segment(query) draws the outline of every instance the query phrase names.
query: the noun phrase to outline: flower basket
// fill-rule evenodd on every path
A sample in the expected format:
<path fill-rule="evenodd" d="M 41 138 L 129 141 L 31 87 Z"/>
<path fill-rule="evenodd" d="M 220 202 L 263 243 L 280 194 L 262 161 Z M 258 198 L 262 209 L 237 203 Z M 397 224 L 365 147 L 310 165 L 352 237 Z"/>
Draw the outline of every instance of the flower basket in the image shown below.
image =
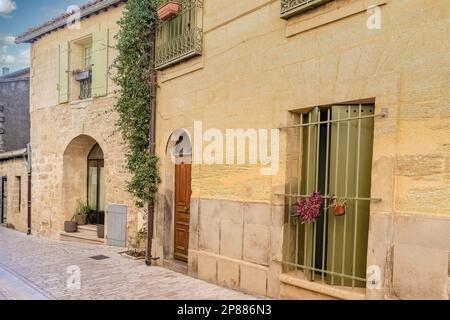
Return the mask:
<path fill-rule="evenodd" d="M 178 15 L 180 7 L 179 2 L 177 1 L 170 1 L 165 4 L 161 6 L 157 9 L 158 18 L 161 20 L 168 20 Z"/>
<path fill-rule="evenodd" d="M 308 198 L 297 203 L 297 215 L 302 222 L 303 223 L 315 223 L 321 215 L 321 208 L 323 201 L 322 195 L 317 192 L 313 192 Z"/>
<path fill-rule="evenodd" d="M 87 80 L 90 76 L 90 71 L 88 70 L 86 71 L 75 71 L 73 74 L 76 81 L 82 81 Z"/>

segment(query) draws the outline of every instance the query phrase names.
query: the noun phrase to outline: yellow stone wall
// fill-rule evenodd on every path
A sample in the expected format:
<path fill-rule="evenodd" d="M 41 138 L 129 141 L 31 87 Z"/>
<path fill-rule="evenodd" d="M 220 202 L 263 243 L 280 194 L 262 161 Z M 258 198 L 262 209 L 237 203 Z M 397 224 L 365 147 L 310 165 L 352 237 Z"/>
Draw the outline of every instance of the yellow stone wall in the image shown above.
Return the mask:
<path fill-rule="evenodd" d="M 206 0 L 203 9 L 204 46 L 203 55 L 159 72 L 157 132 L 157 150 L 162 159 L 166 159 L 166 143 L 174 129 L 183 128 L 193 133 L 194 120 L 202 120 L 204 129 L 263 128 L 271 129 L 295 123 L 291 111 L 307 111 L 314 107 L 343 103 L 374 102 L 377 112 L 388 111 L 388 117 L 375 119 L 372 197 L 384 200 L 372 205 L 368 264 L 378 264 L 383 272 L 383 292 L 367 293 L 371 297 L 419 297 L 427 291 L 429 296 L 443 298 L 447 293 L 448 251 L 450 243 L 450 96 L 450 2 L 443 0 L 337 0 L 286 20 L 280 19 L 280 0 L 258 0 L 236 1 Z M 195 165 L 193 171 L 193 199 L 283 204 L 283 199 L 275 197 L 275 193 L 285 193 L 290 174 L 287 167 L 291 149 L 287 142 L 287 131 L 281 131 L 281 161 L 279 174 L 273 177 L 261 177 L 259 167 Z M 369 30 L 367 8 L 373 4 L 380 5 L 382 26 L 380 30 Z M 193 274 L 206 274 L 201 266 L 214 266 L 210 257 L 192 264 Z M 425 255 L 437 274 L 428 277 L 426 268 L 416 264 Z M 272 258 L 281 255 L 279 239 L 271 233 Z M 161 175 L 170 171 L 171 162 L 161 161 Z M 162 181 L 161 194 L 171 189 L 172 180 Z M 272 221 L 282 220 L 283 211 L 272 211 Z M 423 280 L 412 285 L 407 274 Z M 216 275 L 207 274 L 204 279 L 218 281 Z M 430 235 L 428 222 L 433 226 L 436 235 Z M 275 268 L 270 267 L 269 275 L 280 270 Z"/>
<path fill-rule="evenodd" d="M 87 148 L 91 140 L 82 137 L 89 136 L 99 143 L 105 154 L 106 186 L 105 194 L 106 204 L 123 204 L 129 206 L 128 221 L 128 235 L 133 235 L 141 222 L 133 200 L 125 189 L 129 176 L 126 169 L 125 148 L 121 137 L 115 126 L 117 116 L 114 110 L 116 85 L 108 79 L 108 96 L 78 101 L 76 93 L 72 92 L 69 103 L 58 104 L 58 70 L 59 44 L 69 41 L 75 42 L 100 30 L 109 29 L 109 51 L 108 58 L 110 65 L 117 55 L 113 47 L 116 42 L 115 36 L 118 31 L 117 22 L 123 11 L 123 4 L 100 14 L 81 21 L 81 28 L 77 30 L 61 29 L 44 36 L 32 45 L 31 52 L 32 65 L 31 72 L 31 142 L 33 149 L 34 166 L 33 171 L 33 228 L 41 235 L 57 238 L 63 229 L 63 220 L 70 219 L 74 212 L 76 203 L 65 203 L 66 192 L 78 194 L 80 198 L 87 198 L 84 163 L 70 173 L 73 177 L 64 177 L 64 161 L 70 162 L 70 155 L 75 155 L 74 149 L 67 149 L 74 139 L 78 138 L 73 145 L 85 143 Z M 73 181 L 71 185 L 63 186 L 65 181 Z M 71 153 L 64 160 L 64 153 Z"/>
<path fill-rule="evenodd" d="M 28 229 L 27 219 L 28 215 L 28 171 L 26 162 L 24 158 L 15 158 L 17 159 L 0 160 L 0 177 L 7 177 L 6 189 L 4 193 L 6 203 L 4 205 L 4 214 L 6 217 L 6 225 L 18 231 L 26 233 Z"/>

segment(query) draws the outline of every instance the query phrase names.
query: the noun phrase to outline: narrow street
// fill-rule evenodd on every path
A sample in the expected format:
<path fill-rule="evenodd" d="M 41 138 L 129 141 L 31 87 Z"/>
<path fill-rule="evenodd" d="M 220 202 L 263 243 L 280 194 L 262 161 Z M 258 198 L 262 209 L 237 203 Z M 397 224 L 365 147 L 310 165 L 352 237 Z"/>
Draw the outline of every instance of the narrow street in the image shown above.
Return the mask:
<path fill-rule="evenodd" d="M 116 248 L 48 240 L 34 236 L 30 236 L 0 227 L 0 300 L 43 300 L 47 299 L 68 300 L 120 300 L 153 299 L 164 300 L 168 299 L 203 300 L 249 300 L 257 298 L 211 284 L 166 269 L 155 267 L 148 267 L 141 261 L 137 261 L 122 257 L 118 253 L 123 250 Z M 80 279 L 80 286 L 73 286 L 72 279 Z M 73 278 L 73 270 L 79 270 L 79 278 Z M 91 257 L 102 255 L 104 260 L 96 260 Z"/>

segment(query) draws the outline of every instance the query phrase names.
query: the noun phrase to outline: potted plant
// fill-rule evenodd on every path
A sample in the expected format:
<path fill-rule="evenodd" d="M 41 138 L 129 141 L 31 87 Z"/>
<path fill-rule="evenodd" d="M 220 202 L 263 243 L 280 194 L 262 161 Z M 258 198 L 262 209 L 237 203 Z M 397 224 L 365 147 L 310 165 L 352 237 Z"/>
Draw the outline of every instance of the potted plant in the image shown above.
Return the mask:
<path fill-rule="evenodd" d="M 76 233 L 78 230 L 78 225 L 76 221 L 73 220 L 75 220 L 75 216 L 74 215 L 71 221 L 65 221 L 64 224 L 64 231 L 67 233 Z"/>
<path fill-rule="evenodd" d="M 78 200 L 77 203 L 75 219 L 78 225 L 86 225 L 87 221 L 88 214 L 89 214 L 91 210 L 89 205 L 86 203 L 80 200 Z"/>
<path fill-rule="evenodd" d="M 333 214 L 336 216 L 344 216 L 346 213 L 346 208 L 347 202 L 344 200 L 340 198 L 335 198 L 333 201 L 333 202 L 330 207 L 331 208 L 333 209 Z"/>
<path fill-rule="evenodd" d="M 323 201 L 322 195 L 318 192 L 314 192 L 307 198 L 297 203 L 297 215 L 302 222 L 303 223 L 315 223 L 321 215 L 321 208 Z"/>
<path fill-rule="evenodd" d="M 168 20 L 175 16 L 177 16 L 179 12 L 180 6 L 179 1 L 175 0 L 171 0 L 173 1 L 163 1 L 163 4 L 159 6 L 157 10 L 158 18 L 161 20 Z"/>

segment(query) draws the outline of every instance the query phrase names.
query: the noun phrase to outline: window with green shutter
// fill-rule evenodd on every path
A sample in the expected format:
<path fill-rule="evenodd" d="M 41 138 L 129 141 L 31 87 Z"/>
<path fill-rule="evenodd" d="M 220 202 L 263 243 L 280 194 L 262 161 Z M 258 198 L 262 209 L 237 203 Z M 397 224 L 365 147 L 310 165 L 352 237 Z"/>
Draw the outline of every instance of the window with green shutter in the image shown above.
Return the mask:
<path fill-rule="evenodd" d="M 338 105 L 333 107 L 317 108 L 300 116 L 300 124 L 287 128 L 298 131 L 295 136 L 298 141 L 299 158 L 295 160 L 297 168 L 292 172 L 297 172 L 296 183 L 289 185 L 287 194 L 283 195 L 287 202 L 286 234 L 284 246 L 285 255 L 283 262 L 287 272 L 301 271 L 312 281 L 319 281 L 337 286 L 366 287 L 367 254 L 370 210 L 370 203 L 382 199 L 371 199 L 371 183 L 374 130 L 374 119 L 384 114 L 376 115 L 374 105 Z M 301 219 L 297 211 L 299 202 L 303 202 L 314 192 L 319 192 L 323 200 L 317 220 L 308 222 Z M 341 200 L 344 204 L 344 215 L 334 209 Z"/>

